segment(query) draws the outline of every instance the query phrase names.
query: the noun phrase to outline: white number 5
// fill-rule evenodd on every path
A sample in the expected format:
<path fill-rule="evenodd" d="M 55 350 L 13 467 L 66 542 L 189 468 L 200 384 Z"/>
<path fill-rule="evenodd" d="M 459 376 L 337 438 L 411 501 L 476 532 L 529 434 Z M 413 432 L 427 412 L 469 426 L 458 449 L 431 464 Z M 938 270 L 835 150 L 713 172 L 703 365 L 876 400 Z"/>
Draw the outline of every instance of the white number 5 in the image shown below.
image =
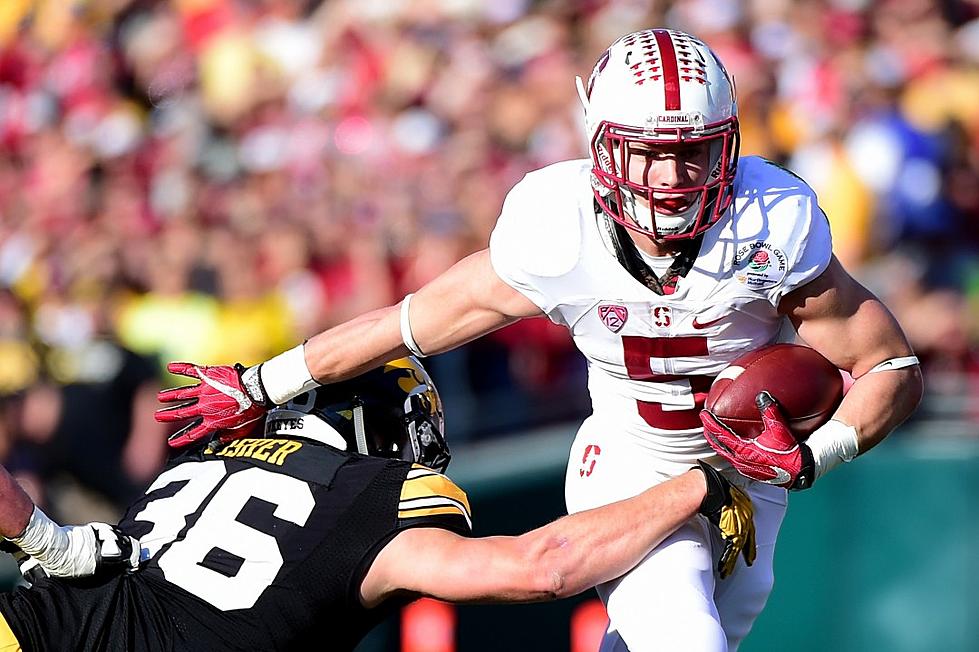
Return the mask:
<path fill-rule="evenodd" d="M 167 580 L 224 611 L 252 607 L 282 568 L 283 560 L 276 538 L 235 520 L 250 498 L 255 497 L 275 505 L 274 517 L 304 526 L 316 503 L 307 483 L 292 477 L 254 467 L 234 473 L 225 480 L 227 472 L 223 460 L 182 464 L 161 475 L 147 491 L 153 491 L 186 479 L 188 483 L 171 496 L 151 501 L 134 519 L 152 522 L 155 526 L 140 541 L 152 556 L 167 543 L 173 541 L 186 523 L 186 517 L 200 507 L 212 490 L 224 481 L 182 541 L 175 542 L 159 559 L 158 563 Z M 213 549 L 220 549 L 241 558 L 243 562 L 235 575 L 229 576 L 202 566 L 201 562 Z"/>

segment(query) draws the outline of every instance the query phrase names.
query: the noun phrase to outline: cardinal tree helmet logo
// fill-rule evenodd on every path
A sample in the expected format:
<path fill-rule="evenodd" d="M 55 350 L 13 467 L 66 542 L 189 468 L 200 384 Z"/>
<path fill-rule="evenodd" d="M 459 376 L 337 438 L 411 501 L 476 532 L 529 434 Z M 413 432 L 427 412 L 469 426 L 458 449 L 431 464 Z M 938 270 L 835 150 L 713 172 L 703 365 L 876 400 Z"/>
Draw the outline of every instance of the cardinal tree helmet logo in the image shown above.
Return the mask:
<path fill-rule="evenodd" d="M 628 311 L 625 306 L 614 304 L 603 304 L 598 307 L 598 314 L 601 320 L 608 329 L 614 333 L 618 333 L 624 326 L 628 318 Z"/>

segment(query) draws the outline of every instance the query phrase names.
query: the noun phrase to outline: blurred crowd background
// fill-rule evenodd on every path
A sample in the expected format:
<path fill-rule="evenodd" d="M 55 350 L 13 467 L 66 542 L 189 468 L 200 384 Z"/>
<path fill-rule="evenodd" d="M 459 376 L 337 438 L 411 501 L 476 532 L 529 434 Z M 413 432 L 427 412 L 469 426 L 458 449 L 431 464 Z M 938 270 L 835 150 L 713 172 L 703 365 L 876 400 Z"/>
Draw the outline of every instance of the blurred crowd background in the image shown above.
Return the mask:
<path fill-rule="evenodd" d="M 573 77 L 587 77 L 597 56 L 619 35 L 648 26 L 667 26 L 691 31 L 712 45 L 737 79 L 744 151 L 786 164 L 814 186 L 833 225 L 836 254 L 897 313 L 924 364 L 930 393 L 917 419 L 979 420 L 979 318 L 979 3 L 950 0 L 690 0 L 686 1 L 526 0 L 3 0 L 0 4 L 0 458 L 54 515 L 76 522 L 92 517 L 109 517 L 157 472 L 164 457 L 166 431 L 151 418 L 157 389 L 180 381 L 165 374 L 166 361 L 253 364 L 356 314 L 397 301 L 487 241 L 506 191 L 528 171 L 559 160 L 583 157 L 585 140 Z M 587 408 L 583 364 L 563 330 L 541 319 L 524 322 L 429 363 L 447 402 L 450 441 L 466 441 L 581 416 Z"/>

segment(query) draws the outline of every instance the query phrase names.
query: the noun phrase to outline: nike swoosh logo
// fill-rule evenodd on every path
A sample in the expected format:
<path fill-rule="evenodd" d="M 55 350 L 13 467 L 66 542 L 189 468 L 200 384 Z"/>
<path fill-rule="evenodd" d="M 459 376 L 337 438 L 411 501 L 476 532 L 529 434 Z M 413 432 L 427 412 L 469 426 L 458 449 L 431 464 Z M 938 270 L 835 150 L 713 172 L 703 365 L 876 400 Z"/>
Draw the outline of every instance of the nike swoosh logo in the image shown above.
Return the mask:
<path fill-rule="evenodd" d="M 782 485 L 791 482 L 791 476 L 784 469 L 776 467 L 770 467 L 773 472 L 775 472 L 776 476 L 769 480 L 765 480 L 766 483 L 777 485 Z"/>
<path fill-rule="evenodd" d="M 722 316 L 722 317 L 706 322 L 702 323 L 695 317 L 692 324 L 695 329 L 704 329 L 714 325 L 724 320 L 726 318 Z"/>
<path fill-rule="evenodd" d="M 252 401 L 245 393 L 238 389 L 219 382 L 197 372 L 202 381 L 218 391 L 228 396 L 233 398 L 237 401 L 239 408 L 239 412 L 243 412 L 249 409 L 252 405 Z"/>

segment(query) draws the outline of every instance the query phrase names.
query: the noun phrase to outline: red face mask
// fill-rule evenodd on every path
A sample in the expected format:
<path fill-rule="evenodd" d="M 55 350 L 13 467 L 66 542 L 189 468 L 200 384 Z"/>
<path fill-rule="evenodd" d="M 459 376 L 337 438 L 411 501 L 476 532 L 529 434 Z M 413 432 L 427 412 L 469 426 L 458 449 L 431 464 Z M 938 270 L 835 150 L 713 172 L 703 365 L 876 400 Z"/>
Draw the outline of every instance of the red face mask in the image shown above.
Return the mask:
<path fill-rule="evenodd" d="M 723 122 L 703 128 L 704 135 L 692 135 L 689 131 L 665 128 L 651 130 L 603 121 L 596 130 L 590 145 L 593 163 L 594 195 L 602 210 L 625 227 L 660 240 L 678 240 L 696 237 L 716 223 L 731 204 L 740 143 L 737 118 L 732 117 Z"/>

